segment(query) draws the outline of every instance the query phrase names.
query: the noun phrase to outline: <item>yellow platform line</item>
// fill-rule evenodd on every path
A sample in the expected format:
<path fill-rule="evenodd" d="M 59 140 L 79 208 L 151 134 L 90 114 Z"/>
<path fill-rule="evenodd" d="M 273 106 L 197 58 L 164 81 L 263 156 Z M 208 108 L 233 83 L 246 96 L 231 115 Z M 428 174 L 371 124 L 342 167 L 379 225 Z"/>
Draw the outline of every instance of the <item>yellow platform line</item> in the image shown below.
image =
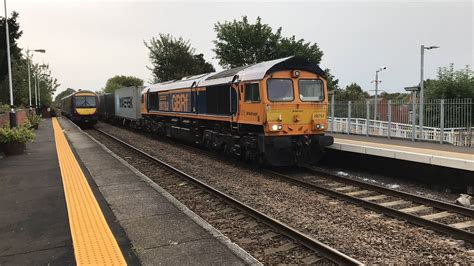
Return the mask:
<path fill-rule="evenodd" d="M 78 265 L 126 265 L 123 255 L 110 229 L 79 164 L 76 159 L 56 118 L 52 118 L 57 152 L 64 189 L 72 238 L 73 242 L 75 258 Z"/>

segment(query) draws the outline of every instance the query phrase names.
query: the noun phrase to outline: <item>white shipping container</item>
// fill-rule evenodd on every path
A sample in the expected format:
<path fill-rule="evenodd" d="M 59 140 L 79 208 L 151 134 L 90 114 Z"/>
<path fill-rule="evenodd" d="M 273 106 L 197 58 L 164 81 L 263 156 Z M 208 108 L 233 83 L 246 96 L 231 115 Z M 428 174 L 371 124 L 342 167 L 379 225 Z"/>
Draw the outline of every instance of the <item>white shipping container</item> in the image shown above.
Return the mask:
<path fill-rule="evenodd" d="M 115 90 L 114 94 L 115 100 L 115 116 L 131 120 L 136 120 L 141 119 L 140 105 L 141 97 L 141 92 L 143 89 L 143 87 L 137 87 L 133 86 L 131 87 L 126 87 Z"/>

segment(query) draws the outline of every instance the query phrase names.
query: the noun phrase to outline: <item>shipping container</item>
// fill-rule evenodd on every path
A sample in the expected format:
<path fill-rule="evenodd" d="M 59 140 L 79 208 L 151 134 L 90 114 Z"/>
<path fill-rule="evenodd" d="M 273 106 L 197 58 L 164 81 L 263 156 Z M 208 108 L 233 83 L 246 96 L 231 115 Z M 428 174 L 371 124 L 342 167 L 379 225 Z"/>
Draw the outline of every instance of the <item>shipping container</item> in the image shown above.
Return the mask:
<path fill-rule="evenodd" d="M 141 97 L 141 92 L 143 89 L 143 87 L 133 86 L 131 87 L 126 87 L 118 89 L 114 91 L 115 116 L 117 117 L 135 121 L 141 119 L 140 105 Z"/>

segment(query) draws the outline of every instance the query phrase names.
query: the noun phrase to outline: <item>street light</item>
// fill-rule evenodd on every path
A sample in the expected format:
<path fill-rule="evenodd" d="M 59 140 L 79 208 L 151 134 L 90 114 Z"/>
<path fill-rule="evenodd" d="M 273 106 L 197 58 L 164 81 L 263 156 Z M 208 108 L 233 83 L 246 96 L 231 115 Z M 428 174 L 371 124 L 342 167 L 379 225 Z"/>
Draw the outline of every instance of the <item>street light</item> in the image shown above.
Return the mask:
<path fill-rule="evenodd" d="M 30 71 L 31 67 L 31 64 L 29 56 L 29 52 L 33 52 L 44 53 L 47 51 L 43 49 L 37 49 L 29 50 L 28 48 L 27 52 L 28 68 L 28 77 L 29 95 L 29 106 L 30 112 L 32 109 L 32 105 L 31 88 L 31 75 Z M 35 109 L 36 107 L 36 91 L 35 89 Z"/>
<path fill-rule="evenodd" d="M 378 84 L 382 82 L 378 80 L 378 73 L 388 68 L 385 66 L 383 66 L 376 70 L 376 76 L 374 81 L 372 82 L 375 82 L 375 87 L 374 104 L 374 120 L 377 120 L 377 109 L 378 88 Z"/>
<path fill-rule="evenodd" d="M 420 49 L 421 51 L 420 75 L 420 100 L 419 115 L 419 119 L 420 135 L 424 134 L 423 133 L 423 128 L 424 120 L 423 122 L 424 110 L 424 60 L 424 49 L 428 50 L 440 48 L 439 46 L 427 46 L 421 45 Z"/>
<path fill-rule="evenodd" d="M 14 107 L 13 88 L 12 81 L 11 62 L 9 32 L 9 30 L 7 8 L 6 0 L 4 0 L 5 20 L 6 33 L 7 53 L 7 61 L 8 71 L 9 83 L 10 105 L 11 108 L 9 118 L 10 122 L 10 126 L 11 128 L 15 128 L 17 126 L 16 115 Z"/>
<path fill-rule="evenodd" d="M 38 85 L 38 106 L 40 110 L 40 115 L 41 113 L 41 88 L 39 82 Z M 40 65 L 39 66 L 40 70 L 42 68 L 48 68 L 48 66 L 44 64 Z"/>
<path fill-rule="evenodd" d="M 412 92 L 412 113 L 411 117 L 412 121 L 412 141 L 416 140 L 415 139 L 415 135 L 416 119 L 416 93 L 421 90 L 419 86 L 413 86 L 411 87 L 405 87 L 405 90 L 409 92 Z"/>

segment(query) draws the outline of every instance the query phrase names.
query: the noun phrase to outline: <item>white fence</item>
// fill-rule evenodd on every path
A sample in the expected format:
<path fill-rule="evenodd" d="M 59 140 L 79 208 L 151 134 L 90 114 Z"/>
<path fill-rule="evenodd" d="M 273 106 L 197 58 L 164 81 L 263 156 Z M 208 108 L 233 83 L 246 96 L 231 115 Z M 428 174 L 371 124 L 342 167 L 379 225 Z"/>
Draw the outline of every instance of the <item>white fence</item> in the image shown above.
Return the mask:
<path fill-rule="evenodd" d="M 370 120 L 367 125 L 367 119 L 357 118 L 341 118 L 335 117 L 333 126 L 333 120 L 330 116 L 328 119 L 330 131 L 336 133 L 342 133 L 358 135 L 377 136 L 383 136 L 389 138 L 393 138 L 414 139 L 428 141 L 434 141 L 442 143 L 449 143 L 458 146 L 474 147 L 474 138 L 471 136 L 474 131 L 474 127 L 468 128 L 446 128 L 444 129 L 432 127 L 424 127 L 421 132 L 419 125 L 415 126 L 415 130 L 414 132 L 412 124 L 398 123 L 390 123 L 386 121 L 374 120 Z"/>
<path fill-rule="evenodd" d="M 472 99 L 451 99 L 429 100 L 424 102 L 424 107 L 423 116 L 418 115 L 419 107 L 419 102 L 412 103 L 410 99 L 403 101 L 390 101 L 380 100 L 377 105 L 377 112 L 375 116 L 375 105 L 373 100 L 338 102 L 331 99 L 330 108 L 329 127 L 329 131 L 337 133 L 341 133 L 372 136 L 381 136 L 389 138 L 398 138 L 427 141 L 432 141 L 442 143 L 449 143 L 457 146 L 474 147 L 473 128 L 474 114 Z M 420 128 L 420 118 L 423 117 L 423 126 Z"/>

